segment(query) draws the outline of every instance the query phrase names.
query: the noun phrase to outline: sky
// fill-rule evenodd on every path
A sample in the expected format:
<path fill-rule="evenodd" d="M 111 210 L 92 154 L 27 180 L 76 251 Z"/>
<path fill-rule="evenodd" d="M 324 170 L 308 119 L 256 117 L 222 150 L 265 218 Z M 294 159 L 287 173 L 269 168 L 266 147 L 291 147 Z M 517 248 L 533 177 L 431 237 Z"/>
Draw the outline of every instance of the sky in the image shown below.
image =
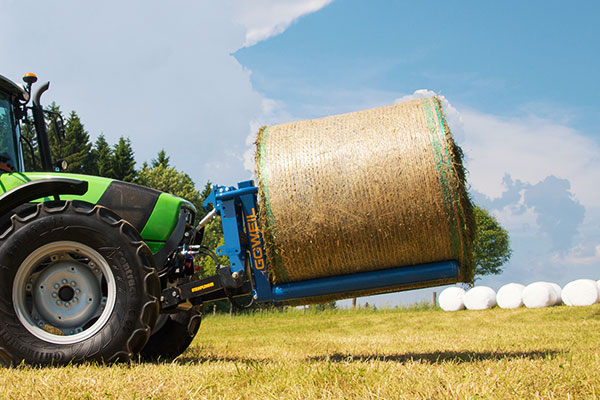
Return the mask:
<path fill-rule="evenodd" d="M 598 51 L 600 2 L 498 1 L 429 2 L 336 0 L 178 1 L 81 2 L 73 0 L 31 3 L 15 0 L 0 0 L 2 74 L 17 81 L 26 72 L 35 72 L 42 81 L 52 81 L 44 102 L 56 101 L 65 111 L 76 110 L 93 139 L 103 132 L 111 144 L 123 135 L 131 138 L 138 161 L 149 161 L 164 147 L 176 167 L 188 173 L 200 187 L 208 180 L 228 186 L 251 176 L 253 135 L 261 125 L 313 118 L 381 106 L 436 93 L 443 97 L 446 115 L 458 144 L 464 149 L 471 195 L 476 203 L 488 209 L 510 233 L 514 255 L 501 276 L 485 277 L 476 283 L 497 288 L 508 282 L 554 281 L 561 285 L 578 278 L 600 278 L 600 134 L 597 127 L 600 111 L 595 95 L 600 91 L 600 55 Z M 360 300 L 392 305 L 431 298 L 431 289 Z"/>

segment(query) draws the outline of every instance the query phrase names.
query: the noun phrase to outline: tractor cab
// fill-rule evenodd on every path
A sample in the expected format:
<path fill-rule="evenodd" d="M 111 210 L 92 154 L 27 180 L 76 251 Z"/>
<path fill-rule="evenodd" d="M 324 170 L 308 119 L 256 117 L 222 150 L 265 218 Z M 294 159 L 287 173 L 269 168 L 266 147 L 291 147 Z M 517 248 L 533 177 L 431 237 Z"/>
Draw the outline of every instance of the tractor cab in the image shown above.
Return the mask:
<path fill-rule="evenodd" d="M 60 139 L 64 134 L 64 128 L 60 114 L 55 112 L 43 109 L 40 102 L 41 96 L 49 87 L 49 82 L 40 85 L 32 96 L 31 92 L 32 86 L 37 80 L 36 74 L 28 73 L 23 76 L 25 87 L 21 86 L 0 75 L 0 173 L 33 171 L 52 172 L 59 172 L 65 170 L 67 166 L 62 158 L 53 163 L 46 126 L 48 120 L 53 122 Z M 33 122 L 36 137 L 28 139 L 21 134 L 20 123 L 29 123 Z M 32 165 L 26 167 L 24 152 L 28 155 Z M 32 115 L 32 120 L 28 118 L 30 110 Z M 28 105 L 30 98 L 33 104 Z"/>
<path fill-rule="evenodd" d="M 23 158 L 20 143 L 20 135 L 19 120 L 21 117 L 24 104 L 29 99 L 29 94 L 21 87 L 4 77 L 0 75 L 0 173 L 9 172 L 23 171 Z"/>

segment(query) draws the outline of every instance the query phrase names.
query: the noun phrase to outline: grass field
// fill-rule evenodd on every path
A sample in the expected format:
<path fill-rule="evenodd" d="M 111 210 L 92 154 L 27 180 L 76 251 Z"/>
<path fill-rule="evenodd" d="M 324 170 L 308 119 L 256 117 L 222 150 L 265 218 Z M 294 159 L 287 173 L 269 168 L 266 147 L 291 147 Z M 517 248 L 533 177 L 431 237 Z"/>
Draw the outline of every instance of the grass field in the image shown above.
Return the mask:
<path fill-rule="evenodd" d="M 541 399 L 600 398 L 600 305 L 579 308 L 563 306 L 543 309 L 494 310 L 447 313 L 438 310 L 396 309 L 374 311 L 354 310 L 316 312 L 297 310 L 230 317 L 226 315 L 208 316 L 190 349 L 180 359 L 167 363 L 134 363 L 114 366 L 88 365 L 41 369 L 28 367 L 0 370 L 1 397 L 9 399 L 52 398 L 62 399 L 101 398 L 144 398 L 171 399 L 188 398 L 281 399 L 381 399 L 508 398 Z"/>

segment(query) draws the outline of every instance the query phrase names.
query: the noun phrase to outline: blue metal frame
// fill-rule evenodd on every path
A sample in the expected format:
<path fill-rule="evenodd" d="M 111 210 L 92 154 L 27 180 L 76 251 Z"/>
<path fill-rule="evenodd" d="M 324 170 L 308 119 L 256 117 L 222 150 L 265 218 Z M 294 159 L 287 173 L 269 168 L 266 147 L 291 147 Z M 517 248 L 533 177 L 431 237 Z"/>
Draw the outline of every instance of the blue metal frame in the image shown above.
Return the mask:
<path fill-rule="evenodd" d="M 240 274 L 244 272 L 246 263 L 250 262 L 252 274 L 251 280 L 254 288 L 252 294 L 256 302 L 269 301 L 278 302 L 367 290 L 393 288 L 406 285 L 417 286 L 437 285 L 456 282 L 460 273 L 457 261 L 449 261 L 394 268 L 284 284 L 271 286 L 266 267 L 263 241 L 258 220 L 257 194 L 258 189 L 251 180 L 238 183 L 238 188 L 232 187 L 214 186 L 213 190 L 204 203 L 205 210 L 211 204 L 215 207 L 217 214 L 221 216 L 225 243 L 217 249 L 217 254 L 229 256 L 231 272 Z"/>

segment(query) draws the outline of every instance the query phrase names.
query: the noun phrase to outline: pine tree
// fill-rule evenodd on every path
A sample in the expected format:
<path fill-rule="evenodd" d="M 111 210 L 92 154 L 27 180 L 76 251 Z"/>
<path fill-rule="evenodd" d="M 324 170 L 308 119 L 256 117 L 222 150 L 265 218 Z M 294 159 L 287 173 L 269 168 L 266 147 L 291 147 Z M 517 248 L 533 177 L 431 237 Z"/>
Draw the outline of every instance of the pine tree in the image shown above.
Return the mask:
<path fill-rule="evenodd" d="M 53 121 L 58 118 L 57 116 L 50 114 L 47 115 L 51 117 L 46 119 L 46 127 L 53 161 L 63 158 L 67 155 L 64 149 L 66 142 L 66 137 L 62 138 L 62 132 L 60 132 L 56 129 L 57 127 Z M 52 102 L 47 109 L 53 113 L 60 114 L 62 118 L 62 112 L 59 106 L 54 102 Z"/>
<path fill-rule="evenodd" d="M 169 167 L 170 157 L 166 155 L 165 149 L 161 149 L 158 154 L 157 158 L 152 160 L 151 162 L 152 168 L 154 168 L 160 166 Z"/>
<path fill-rule="evenodd" d="M 114 147 L 112 157 L 112 170 L 110 176 L 111 178 L 123 181 L 132 182 L 136 179 L 137 173 L 135 169 L 135 164 L 134 153 L 132 148 L 130 139 L 121 136 L 118 143 Z"/>
<path fill-rule="evenodd" d="M 100 134 L 96 140 L 93 151 L 94 157 L 96 164 L 96 175 L 104 177 L 112 177 L 112 159 L 113 155 L 112 150 L 110 146 L 106 140 L 104 135 Z"/>
<path fill-rule="evenodd" d="M 75 111 L 72 111 L 67 122 L 65 138 L 60 147 L 62 152 L 62 157 L 55 158 L 55 162 L 59 158 L 64 158 L 68 164 L 68 172 L 84 174 L 94 174 L 94 167 L 93 158 L 91 154 L 92 145 L 90 142 L 89 135 L 85 130 L 83 125 L 79 117 Z"/>

